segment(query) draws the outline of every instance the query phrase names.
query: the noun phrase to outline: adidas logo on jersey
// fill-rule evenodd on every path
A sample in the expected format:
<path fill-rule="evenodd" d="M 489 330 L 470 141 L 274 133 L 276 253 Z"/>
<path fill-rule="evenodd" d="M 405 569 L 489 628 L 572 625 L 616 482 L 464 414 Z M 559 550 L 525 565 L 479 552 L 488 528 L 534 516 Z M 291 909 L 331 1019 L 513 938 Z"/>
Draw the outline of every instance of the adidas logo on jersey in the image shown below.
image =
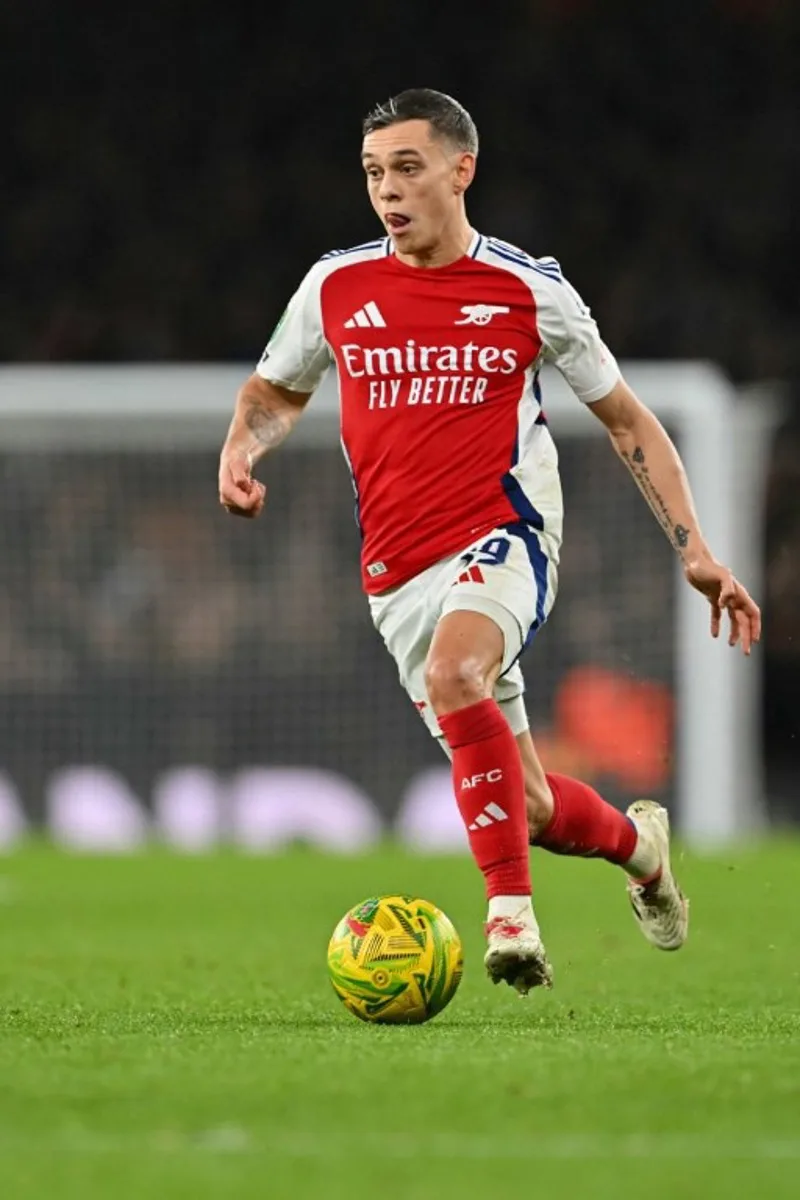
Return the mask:
<path fill-rule="evenodd" d="M 494 803 L 490 803 L 476 816 L 475 821 L 468 826 L 468 831 L 474 831 L 508 819 L 508 814 L 498 805 Z"/>
<path fill-rule="evenodd" d="M 465 325 L 472 324 L 480 326 L 487 325 L 495 315 L 508 314 L 510 310 L 509 306 L 476 304 L 463 306 L 460 311 L 465 315 L 465 319 L 456 321 L 455 325 Z"/>
<path fill-rule="evenodd" d="M 369 301 L 350 318 L 344 322 L 344 328 L 364 327 L 386 327 L 386 322 L 381 313 L 377 305 L 374 301 Z"/>

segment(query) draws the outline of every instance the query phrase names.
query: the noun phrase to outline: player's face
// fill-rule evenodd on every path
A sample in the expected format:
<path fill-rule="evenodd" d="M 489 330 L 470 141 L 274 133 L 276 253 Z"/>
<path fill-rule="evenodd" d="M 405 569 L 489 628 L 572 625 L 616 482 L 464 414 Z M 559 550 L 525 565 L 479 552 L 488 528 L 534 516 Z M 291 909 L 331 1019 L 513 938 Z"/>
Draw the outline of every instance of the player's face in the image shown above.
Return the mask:
<path fill-rule="evenodd" d="M 424 255 L 436 247 L 460 219 L 462 212 L 462 197 L 474 174 L 476 156 L 452 149 L 447 141 L 432 135 L 429 123 L 423 120 L 410 120 L 372 132 L 363 139 L 362 157 L 371 203 L 401 254 Z"/>

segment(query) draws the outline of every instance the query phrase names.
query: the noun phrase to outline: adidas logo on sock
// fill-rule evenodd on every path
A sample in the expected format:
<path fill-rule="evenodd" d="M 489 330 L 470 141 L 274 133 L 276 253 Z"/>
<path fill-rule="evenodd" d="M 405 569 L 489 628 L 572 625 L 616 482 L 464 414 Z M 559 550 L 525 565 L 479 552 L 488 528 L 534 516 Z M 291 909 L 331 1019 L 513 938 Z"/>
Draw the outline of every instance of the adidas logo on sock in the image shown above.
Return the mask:
<path fill-rule="evenodd" d="M 369 301 L 348 320 L 344 322 L 344 328 L 365 327 L 386 327 L 387 324 L 375 302 Z"/>
<path fill-rule="evenodd" d="M 508 815 L 500 806 L 493 802 L 491 802 L 476 816 L 475 821 L 468 826 L 468 831 L 474 831 L 480 828 L 486 827 L 494 823 L 507 820 Z"/>

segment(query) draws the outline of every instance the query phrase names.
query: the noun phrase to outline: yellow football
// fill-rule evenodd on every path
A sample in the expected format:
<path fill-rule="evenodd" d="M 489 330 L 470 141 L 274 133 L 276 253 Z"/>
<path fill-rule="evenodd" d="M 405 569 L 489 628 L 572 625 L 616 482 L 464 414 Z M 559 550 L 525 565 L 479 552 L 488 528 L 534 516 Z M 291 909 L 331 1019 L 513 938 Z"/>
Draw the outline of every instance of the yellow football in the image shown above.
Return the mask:
<path fill-rule="evenodd" d="M 460 938 L 448 917 L 431 902 L 405 895 L 388 895 L 368 899 L 351 909 L 336 926 L 328 947 L 328 966 L 334 990 L 350 1012 L 364 1021 L 391 1024 L 417 1024 L 425 1022 L 443 1010 L 454 996 L 463 973 L 463 952 Z"/>

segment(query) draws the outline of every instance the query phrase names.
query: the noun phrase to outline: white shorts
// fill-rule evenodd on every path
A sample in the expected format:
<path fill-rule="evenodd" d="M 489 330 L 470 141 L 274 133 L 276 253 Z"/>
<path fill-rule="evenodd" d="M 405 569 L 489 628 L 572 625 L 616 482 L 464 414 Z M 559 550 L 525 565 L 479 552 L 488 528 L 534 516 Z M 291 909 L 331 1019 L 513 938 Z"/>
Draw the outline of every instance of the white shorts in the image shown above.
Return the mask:
<path fill-rule="evenodd" d="M 539 532 L 521 521 L 493 529 L 462 552 L 437 563 L 400 586 L 368 599 L 373 621 L 397 665 L 400 681 L 435 737 L 443 736 L 428 699 L 424 677 L 425 663 L 437 623 L 444 614 L 460 610 L 480 612 L 492 619 L 504 634 L 503 666 L 494 688 L 494 697 L 504 712 L 515 735 L 529 728 L 523 699 L 524 683 L 518 659 L 548 616 L 556 597 L 559 541 L 550 534 Z"/>

